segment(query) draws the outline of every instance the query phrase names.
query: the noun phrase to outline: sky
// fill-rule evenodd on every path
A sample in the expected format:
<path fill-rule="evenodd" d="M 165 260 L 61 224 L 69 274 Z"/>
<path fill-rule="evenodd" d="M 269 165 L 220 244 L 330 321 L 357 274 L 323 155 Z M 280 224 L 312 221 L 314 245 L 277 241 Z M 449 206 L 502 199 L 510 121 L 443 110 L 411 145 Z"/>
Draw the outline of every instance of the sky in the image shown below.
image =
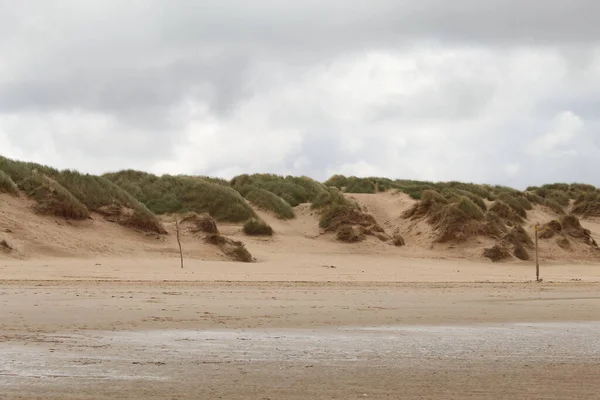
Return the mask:
<path fill-rule="evenodd" d="M 129 168 L 157 173 L 210 175 L 229 178 L 242 173 L 263 172 L 309 176 L 322 181 L 334 174 L 442 181 L 453 180 L 509 185 L 518 188 L 552 182 L 585 182 L 600 186 L 600 23 L 600 2 L 593 0 L 318 0 L 288 1 L 280 0 L 0 0 L 0 155 L 98 174 Z"/>

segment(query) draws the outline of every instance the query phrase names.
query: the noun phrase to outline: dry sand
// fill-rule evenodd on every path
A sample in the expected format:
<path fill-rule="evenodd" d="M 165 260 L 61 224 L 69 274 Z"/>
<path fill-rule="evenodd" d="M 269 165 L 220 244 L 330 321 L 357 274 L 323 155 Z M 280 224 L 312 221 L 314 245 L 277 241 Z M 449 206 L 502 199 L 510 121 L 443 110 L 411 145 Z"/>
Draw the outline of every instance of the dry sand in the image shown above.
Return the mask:
<path fill-rule="evenodd" d="M 431 246 L 429 227 L 405 222 L 398 215 L 413 203 L 406 196 L 388 195 L 356 196 L 388 230 L 401 229 L 409 245 L 399 249 L 374 239 L 357 245 L 343 245 L 318 232 L 316 218 L 307 207 L 299 206 L 297 220 L 283 222 L 261 213 L 278 232 L 274 239 L 252 239 L 242 236 L 238 225 L 219 226 L 226 235 L 243 240 L 258 262 L 249 264 L 228 262 L 218 250 L 184 231 L 185 268 L 180 269 L 174 235 L 161 238 L 141 235 L 100 219 L 74 223 L 33 215 L 26 200 L 0 195 L 0 239 L 4 238 L 16 248 L 11 254 L 0 253 L 0 399 L 522 399 L 600 399 L 600 267 L 594 252 L 570 255 L 545 243 L 542 247 L 542 283 L 536 282 L 533 262 L 490 263 L 480 257 L 485 241 L 464 246 Z M 528 224 L 551 217 L 545 210 L 537 209 Z M 585 220 L 584 224 L 598 238 L 600 224 Z"/>

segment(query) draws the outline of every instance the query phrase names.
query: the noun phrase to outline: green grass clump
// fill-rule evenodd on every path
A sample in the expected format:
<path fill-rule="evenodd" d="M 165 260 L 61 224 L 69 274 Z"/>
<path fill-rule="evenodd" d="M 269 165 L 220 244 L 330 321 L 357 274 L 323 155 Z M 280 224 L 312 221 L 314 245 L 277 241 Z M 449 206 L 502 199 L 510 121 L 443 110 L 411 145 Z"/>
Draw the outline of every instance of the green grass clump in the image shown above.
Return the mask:
<path fill-rule="evenodd" d="M 18 194 L 18 187 L 9 175 L 7 174 L 2 170 L 0 170 L 0 193 L 3 193 Z"/>
<path fill-rule="evenodd" d="M 460 189 L 453 189 L 447 188 L 442 190 L 441 194 L 447 199 L 451 202 L 462 196 L 468 198 L 480 208 L 484 212 L 488 209 L 483 198 L 472 192 L 466 190 Z"/>
<path fill-rule="evenodd" d="M 525 208 L 514 195 L 510 194 L 507 192 L 502 192 L 498 194 L 498 199 L 506 204 L 518 214 L 521 218 L 527 218 L 527 212 Z"/>
<path fill-rule="evenodd" d="M 283 220 L 295 218 L 295 214 L 293 209 L 285 200 L 271 192 L 258 188 L 251 188 L 244 196 L 247 200 L 260 209 L 274 213 L 278 218 Z"/>
<path fill-rule="evenodd" d="M 533 205 L 534 204 L 544 204 L 544 198 L 533 192 L 527 191 L 523 193 L 524 197 Z"/>
<path fill-rule="evenodd" d="M 551 190 L 549 191 L 555 190 L 557 191 L 568 192 L 571 186 L 567 183 L 554 183 L 552 184 L 545 184 L 541 186 L 542 189 Z"/>
<path fill-rule="evenodd" d="M 194 212 L 199 213 L 208 213 L 218 221 L 235 222 L 242 222 L 257 215 L 246 201 L 237 191 L 226 185 L 191 176 L 178 176 L 166 175 L 160 176 L 137 171 L 127 170 L 103 175 L 108 179 L 133 194 L 136 198 L 147 206 L 149 210 L 157 214 Z"/>
<path fill-rule="evenodd" d="M 353 208 L 360 208 L 358 204 L 354 201 L 344 196 L 342 192 L 335 188 L 329 188 L 328 190 L 323 192 L 317 196 L 311 205 L 311 209 L 323 210 L 336 205 L 342 205 Z"/>
<path fill-rule="evenodd" d="M 262 220 L 257 218 L 252 218 L 244 223 L 243 228 L 243 232 L 248 235 L 253 236 L 272 236 L 274 233 L 272 227 Z"/>
<path fill-rule="evenodd" d="M 234 177 L 230 182 L 232 187 L 239 191 L 243 188 L 250 186 L 269 191 L 280 197 L 293 207 L 303 203 L 311 202 L 321 193 L 328 190 L 325 186 L 307 177 L 301 177 L 283 176 L 272 174 L 245 174 Z"/>
<path fill-rule="evenodd" d="M 489 198 L 490 194 L 490 190 L 486 186 L 472 183 L 468 183 L 453 181 L 450 182 L 437 184 L 440 186 L 446 187 L 454 190 L 458 192 L 463 195 L 466 195 L 465 192 L 472 194 L 479 198 L 484 199 Z M 467 195 L 470 199 L 472 197 Z"/>
<path fill-rule="evenodd" d="M 22 186 L 27 195 L 35 199 L 37 203 L 36 211 L 42 214 L 54 215 L 66 218 L 77 219 L 85 219 L 90 217 L 89 211 L 85 205 L 81 202 L 59 183 L 43 174 L 39 173 L 35 173 L 31 176 L 23 180 Z"/>
<path fill-rule="evenodd" d="M 484 219 L 484 214 L 479 206 L 477 205 L 467 197 L 461 195 L 453 204 L 460 210 L 470 219 L 476 220 L 480 220 Z"/>
<path fill-rule="evenodd" d="M 425 189 L 421 194 L 421 201 L 426 202 L 435 202 L 441 204 L 447 204 L 449 201 L 449 199 L 445 197 L 437 191 L 429 189 Z"/>
<path fill-rule="evenodd" d="M 600 193 L 596 192 L 592 192 L 586 193 L 580 195 L 575 201 L 574 208 L 570 211 L 574 214 L 579 215 L 583 217 L 600 217 Z"/>
<path fill-rule="evenodd" d="M 367 179 L 352 179 L 348 184 L 344 191 L 348 193 L 362 193 L 371 194 L 376 193 L 377 188 L 374 182 Z"/>
<path fill-rule="evenodd" d="M 573 191 L 588 193 L 594 192 L 596 191 L 596 187 L 592 185 L 588 184 L 578 183 L 572 183 L 570 186 L 570 190 Z"/>
<path fill-rule="evenodd" d="M 127 218 L 122 218 L 118 221 L 124 225 L 142 229 L 162 233 L 166 232 L 154 214 L 129 193 L 113 183 L 101 177 L 69 170 L 60 171 L 56 169 L 35 163 L 25 162 L 13 160 L 0 156 L 0 166 L 12 179 L 18 187 L 30 193 L 33 186 L 38 185 L 35 181 L 41 179 L 32 177 L 42 174 L 58 184 L 87 208 L 88 212 L 100 210 L 100 208 L 118 205 L 131 209 L 134 213 L 128 213 Z M 70 197 L 63 193 L 60 197 L 54 196 L 54 204 L 61 199 L 70 203 Z M 72 204 L 65 204 L 65 209 L 69 208 Z M 44 197 L 38 193 L 37 199 Z"/>
<path fill-rule="evenodd" d="M 545 199 L 543 204 L 549 208 L 554 212 L 557 214 L 561 215 L 565 214 L 565 211 L 562 205 L 557 202 L 557 201 L 551 198 L 546 198 L 548 199 Z"/>
<path fill-rule="evenodd" d="M 515 196 L 515 198 L 523 207 L 526 211 L 531 210 L 533 210 L 533 206 L 526 196 L 521 194 L 522 195 Z"/>
<path fill-rule="evenodd" d="M 553 200 L 563 206 L 568 206 L 570 203 L 570 196 L 565 192 L 557 190 L 551 190 L 546 194 L 545 198 Z"/>

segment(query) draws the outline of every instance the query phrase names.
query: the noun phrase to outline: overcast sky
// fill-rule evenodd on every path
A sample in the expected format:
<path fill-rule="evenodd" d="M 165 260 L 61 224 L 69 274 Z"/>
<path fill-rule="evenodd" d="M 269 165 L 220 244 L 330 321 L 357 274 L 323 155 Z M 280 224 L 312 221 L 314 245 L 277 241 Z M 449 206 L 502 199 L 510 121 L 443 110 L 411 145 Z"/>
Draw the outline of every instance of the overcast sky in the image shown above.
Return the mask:
<path fill-rule="evenodd" d="M 600 183 L 600 2 L 596 0 L 301 0 L 293 1 L 275 0 L 0 0 L 0 155 L 95 173 L 131 168 L 160 173 L 187 173 L 231 177 L 239 173 L 262 172 L 308 175 L 322 181 L 334 173 L 434 180 L 461 180 L 522 186 L 559 181 Z"/>

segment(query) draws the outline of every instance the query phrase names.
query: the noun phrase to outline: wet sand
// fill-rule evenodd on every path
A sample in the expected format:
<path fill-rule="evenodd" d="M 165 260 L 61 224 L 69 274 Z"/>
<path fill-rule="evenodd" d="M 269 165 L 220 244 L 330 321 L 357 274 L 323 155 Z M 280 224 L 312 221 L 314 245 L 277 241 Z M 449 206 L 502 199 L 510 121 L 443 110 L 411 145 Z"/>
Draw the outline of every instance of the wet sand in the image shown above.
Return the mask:
<path fill-rule="evenodd" d="M 0 399 L 334 399 L 592 399 L 600 397 L 600 284 L 587 282 L 527 283 L 273 282 L 226 282 L 41 281 L 4 280 L 0 285 Z"/>

